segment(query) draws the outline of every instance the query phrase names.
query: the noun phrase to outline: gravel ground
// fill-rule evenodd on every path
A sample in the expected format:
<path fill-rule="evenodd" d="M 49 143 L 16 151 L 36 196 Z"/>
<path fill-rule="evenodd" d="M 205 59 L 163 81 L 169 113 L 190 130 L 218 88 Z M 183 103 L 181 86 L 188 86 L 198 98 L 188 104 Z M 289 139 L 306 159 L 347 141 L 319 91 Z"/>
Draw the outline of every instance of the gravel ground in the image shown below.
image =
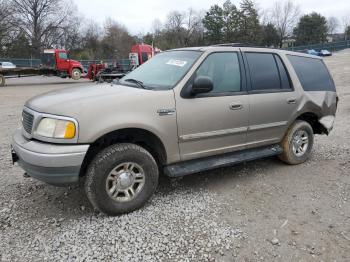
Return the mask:
<path fill-rule="evenodd" d="M 0 90 L 0 261 L 7 261 L 68 261 L 89 261 L 94 260 L 123 261 L 350 261 L 350 117 L 350 50 L 345 50 L 325 59 L 335 79 L 340 100 L 335 127 L 330 136 L 317 136 L 312 158 L 304 164 L 297 166 L 286 166 L 275 158 L 270 158 L 173 180 L 163 179 L 155 195 L 145 208 L 127 215 L 116 217 L 107 217 L 92 210 L 80 185 L 70 188 L 56 188 L 22 176 L 23 172 L 19 167 L 11 165 L 9 150 L 10 135 L 19 124 L 22 105 L 28 98 L 37 94 L 70 86 L 92 84 L 82 80 L 78 82 L 56 78 L 35 77 L 9 80 L 8 85 Z"/>

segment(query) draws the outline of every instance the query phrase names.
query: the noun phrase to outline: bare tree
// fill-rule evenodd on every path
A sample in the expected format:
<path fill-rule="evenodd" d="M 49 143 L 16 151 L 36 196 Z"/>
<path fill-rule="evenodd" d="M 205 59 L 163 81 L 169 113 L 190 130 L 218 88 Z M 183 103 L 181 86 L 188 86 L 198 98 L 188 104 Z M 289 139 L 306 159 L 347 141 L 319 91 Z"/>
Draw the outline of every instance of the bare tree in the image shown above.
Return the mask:
<path fill-rule="evenodd" d="M 339 22 L 337 18 L 333 16 L 332 16 L 327 19 L 328 34 L 332 35 L 333 34 L 335 33 L 339 26 Z"/>
<path fill-rule="evenodd" d="M 167 21 L 165 25 L 166 29 L 170 31 L 180 31 L 184 23 L 185 17 L 184 13 L 177 11 L 173 11 L 169 13 L 167 17 Z"/>
<path fill-rule="evenodd" d="M 104 30 L 104 36 L 102 40 L 102 47 L 104 52 L 104 58 L 114 58 L 118 59 L 127 57 L 130 52 L 130 48 L 134 43 L 134 39 L 130 35 L 125 27 L 116 21 L 109 18 L 105 21 Z"/>
<path fill-rule="evenodd" d="M 274 2 L 271 12 L 271 20 L 272 24 L 274 24 L 278 31 L 280 37 L 280 41 L 279 46 L 282 47 L 283 42 L 288 36 L 292 34 L 293 29 L 295 26 L 300 16 L 301 11 L 299 5 L 295 4 L 292 0 L 286 0 L 282 1 L 278 1 Z"/>
<path fill-rule="evenodd" d="M 83 38 L 81 27 L 82 27 L 83 19 L 82 17 L 75 16 L 74 19 L 70 19 L 71 21 L 65 28 L 62 33 L 60 38 L 58 39 L 57 40 L 56 45 L 61 48 L 63 48 L 67 50 L 72 50 L 81 48 L 82 44 L 82 36 Z"/>
<path fill-rule="evenodd" d="M 16 21 L 16 25 L 26 34 L 30 41 L 34 54 L 38 55 L 41 49 L 47 47 L 51 47 L 58 43 L 60 39 L 64 36 L 65 31 L 75 22 L 73 13 L 75 8 L 72 2 L 63 0 L 12 0 L 12 8 Z"/>
<path fill-rule="evenodd" d="M 185 14 L 182 12 L 177 11 L 173 11 L 168 14 L 164 29 L 164 36 L 166 40 L 167 44 L 167 49 L 177 47 L 184 46 L 184 41 L 185 35 L 186 33 L 184 28 L 185 20 Z"/>
<path fill-rule="evenodd" d="M 157 18 L 153 20 L 151 29 L 151 33 L 155 35 L 161 34 L 160 33 L 162 30 L 163 26 L 161 22 L 158 18 Z"/>
<path fill-rule="evenodd" d="M 184 12 L 174 11 L 169 13 L 167 19 L 163 32 L 167 41 L 167 48 L 173 48 L 183 46 L 187 46 L 196 45 L 202 40 L 203 36 L 204 28 L 202 23 L 203 15 L 201 12 L 198 12 L 191 8 Z"/>
<path fill-rule="evenodd" d="M 203 23 L 202 25 L 203 14 L 200 13 L 190 8 L 185 15 L 184 24 L 185 32 L 186 30 L 184 42 L 185 46 L 189 46 L 192 44 L 197 44 L 203 38 L 204 30 Z"/>
<path fill-rule="evenodd" d="M 5 50 L 2 50 L 10 40 L 11 34 L 11 23 L 12 15 L 10 7 L 9 2 L 5 0 L 0 0 L 0 47 L 1 45 L 0 53 L 1 53 Z"/>
<path fill-rule="evenodd" d="M 348 40 L 348 31 L 350 27 L 350 16 L 343 16 L 342 19 L 342 23 L 344 35 L 344 40 Z"/>

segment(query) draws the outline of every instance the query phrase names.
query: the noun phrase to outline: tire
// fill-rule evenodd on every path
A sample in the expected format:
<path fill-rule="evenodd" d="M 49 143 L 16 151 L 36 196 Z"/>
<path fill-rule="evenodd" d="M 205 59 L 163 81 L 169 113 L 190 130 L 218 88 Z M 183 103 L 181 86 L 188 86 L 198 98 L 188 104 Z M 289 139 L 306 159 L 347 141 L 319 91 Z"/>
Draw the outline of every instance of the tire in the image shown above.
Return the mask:
<path fill-rule="evenodd" d="M 0 87 L 5 86 L 5 77 L 2 75 L 0 75 Z"/>
<path fill-rule="evenodd" d="M 81 70 L 77 68 L 73 68 L 75 69 L 72 69 L 71 74 L 71 78 L 74 80 L 79 80 L 81 77 Z"/>
<path fill-rule="evenodd" d="M 304 121 L 298 120 L 291 125 L 282 141 L 283 153 L 279 157 L 282 161 L 286 163 L 291 165 L 295 165 L 300 164 L 306 161 L 309 157 L 311 153 L 313 145 L 314 139 L 314 135 L 313 130 L 310 124 Z M 307 137 L 307 139 L 304 138 Z"/>
<path fill-rule="evenodd" d="M 101 151 L 93 160 L 89 166 L 86 174 L 85 189 L 87 196 L 94 208 L 108 215 L 114 216 L 119 214 L 128 213 L 140 208 L 146 203 L 153 194 L 158 184 L 158 167 L 156 162 L 150 153 L 138 145 L 126 143 L 122 143 L 113 145 Z M 131 189 L 128 185 L 134 183 Z M 143 172 L 143 180 L 140 179 Z M 135 169 L 131 169 L 133 164 Z M 127 172 L 124 170 L 133 170 Z"/>

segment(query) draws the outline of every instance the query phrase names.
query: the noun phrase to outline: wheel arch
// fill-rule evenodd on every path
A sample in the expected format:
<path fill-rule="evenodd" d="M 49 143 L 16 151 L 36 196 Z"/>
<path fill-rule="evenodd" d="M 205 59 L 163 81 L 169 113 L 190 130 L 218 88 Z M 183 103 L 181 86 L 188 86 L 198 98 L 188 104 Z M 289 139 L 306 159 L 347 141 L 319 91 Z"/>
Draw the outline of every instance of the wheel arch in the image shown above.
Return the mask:
<path fill-rule="evenodd" d="M 70 75 L 74 69 L 78 69 L 82 74 L 83 72 L 83 68 L 82 68 L 79 66 L 72 66 L 70 70 Z"/>
<path fill-rule="evenodd" d="M 160 167 L 166 164 L 167 160 L 167 155 L 165 147 L 163 143 L 159 137 L 152 132 L 145 129 L 139 128 L 124 128 L 118 130 L 112 131 L 103 135 L 95 140 L 90 146 L 88 151 L 85 157 L 81 168 L 80 175 L 84 176 L 87 168 L 92 159 L 102 150 L 107 147 L 114 144 L 123 142 L 132 143 L 136 144 L 144 148 L 151 153 L 151 154 L 155 159 L 157 163 Z"/>
<path fill-rule="evenodd" d="M 294 122 L 297 120 L 301 120 L 306 122 L 310 124 L 313 130 L 314 134 L 328 134 L 328 132 L 326 128 L 319 122 L 319 116 L 316 114 L 312 112 L 304 112 L 295 118 Z"/>

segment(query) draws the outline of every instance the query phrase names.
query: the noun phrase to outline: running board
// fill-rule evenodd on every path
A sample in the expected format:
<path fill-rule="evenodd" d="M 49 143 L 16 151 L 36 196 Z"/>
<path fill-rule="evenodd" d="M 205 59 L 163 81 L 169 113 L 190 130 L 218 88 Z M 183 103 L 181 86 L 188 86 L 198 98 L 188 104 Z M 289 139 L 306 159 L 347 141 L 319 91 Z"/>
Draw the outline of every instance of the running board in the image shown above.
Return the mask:
<path fill-rule="evenodd" d="M 258 159 L 262 158 L 281 154 L 283 151 L 280 145 L 272 145 L 272 146 L 256 148 L 254 149 L 248 149 L 231 153 L 215 156 L 192 160 L 187 161 L 169 165 L 164 167 L 164 171 L 167 176 L 172 177 L 178 177 L 191 174 L 213 169 L 218 168 L 230 166 L 239 163 Z"/>

